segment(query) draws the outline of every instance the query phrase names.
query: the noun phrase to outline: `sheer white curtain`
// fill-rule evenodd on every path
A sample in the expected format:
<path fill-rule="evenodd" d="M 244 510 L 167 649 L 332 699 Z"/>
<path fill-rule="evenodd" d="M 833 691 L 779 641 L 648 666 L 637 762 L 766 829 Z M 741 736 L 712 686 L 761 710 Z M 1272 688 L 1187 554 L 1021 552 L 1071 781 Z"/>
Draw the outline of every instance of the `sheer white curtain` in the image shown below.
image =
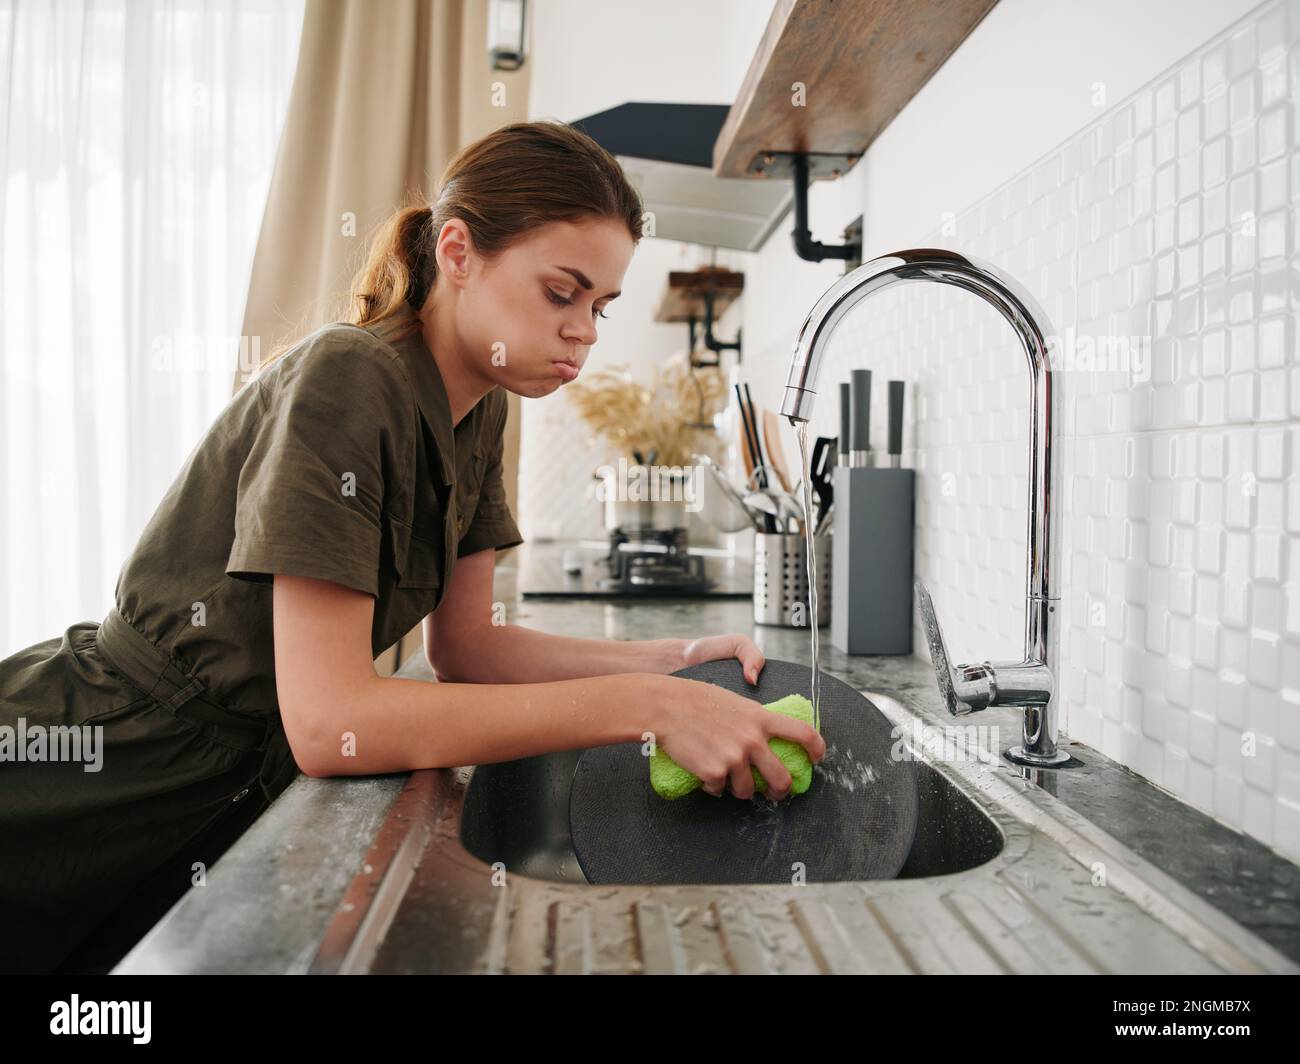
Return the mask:
<path fill-rule="evenodd" d="M 0 248 L 0 477 L 0 657 L 59 633 L 76 620 L 99 620 L 111 608 L 118 571 L 184 460 L 230 397 L 249 273 L 297 57 L 304 0 L 0 0 Z"/>

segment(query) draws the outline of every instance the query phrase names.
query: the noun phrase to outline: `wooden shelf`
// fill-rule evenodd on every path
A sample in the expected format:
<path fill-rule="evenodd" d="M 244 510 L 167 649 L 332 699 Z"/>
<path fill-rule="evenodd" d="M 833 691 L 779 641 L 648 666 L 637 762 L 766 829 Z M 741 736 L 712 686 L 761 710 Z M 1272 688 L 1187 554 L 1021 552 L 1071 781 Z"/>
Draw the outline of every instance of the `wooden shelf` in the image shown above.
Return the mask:
<path fill-rule="evenodd" d="M 850 166 L 926 83 L 995 4 L 997 0 L 778 0 L 740 91 L 721 130 L 714 149 L 714 173 L 721 178 L 756 178 L 764 152 L 804 152 L 848 156 Z M 810 168 L 810 177 L 831 176 L 842 164 Z M 806 86 L 804 107 L 792 103 L 796 81 Z"/>
<path fill-rule="evenodd" d="M 716 267 L 702 267 L 696 271 L 686 272 L 673 271 L 669 273 L 668 286 L 655 309 L 653 321 L 664 323 L 686 323 L 694 316 L 697 322 L 703 323 L 705 312 L 703 294 L 709 291 L 714 292 L 714 323 L 718 321 L 734 301 L 743 293 L 744 274 Z"/>

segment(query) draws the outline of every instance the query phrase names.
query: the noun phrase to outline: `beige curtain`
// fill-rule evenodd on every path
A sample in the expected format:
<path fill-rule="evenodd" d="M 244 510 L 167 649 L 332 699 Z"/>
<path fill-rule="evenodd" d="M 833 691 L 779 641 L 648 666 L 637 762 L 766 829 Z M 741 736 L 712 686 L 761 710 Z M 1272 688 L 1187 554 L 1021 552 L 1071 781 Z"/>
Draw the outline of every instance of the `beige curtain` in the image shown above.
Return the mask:
<path fill-rule="evenodd" d="M 488 0 L 306 0 L 299 55 L 290 101 L 254 259 L 241 336 L 264 358 L 281 342 L 293 340 L 343 316 L 350 279 L 363 262 L 370 234 L 415 190 L 431 199 L 446 164 L 461 147 L 508 123 L 527 119 L 529 62 L 516 71 L 492 71 L 487 50 Z M 504 470 L 510 504 L 515 507 L 518 459 L 518 397 L 511 394 Z M 418 626 L 375 662 L 381 675 L 389 675 L 412 653 L 422 650 Z M 243 364 L 237 369 L 234 390 L 245 384 L 253 368 Z"/>

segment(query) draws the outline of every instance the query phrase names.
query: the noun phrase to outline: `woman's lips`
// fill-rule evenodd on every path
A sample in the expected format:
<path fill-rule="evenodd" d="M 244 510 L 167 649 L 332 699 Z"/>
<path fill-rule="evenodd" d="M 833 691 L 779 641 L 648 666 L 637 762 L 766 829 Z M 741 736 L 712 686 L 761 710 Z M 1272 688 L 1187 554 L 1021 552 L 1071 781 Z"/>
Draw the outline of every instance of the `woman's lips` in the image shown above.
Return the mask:
<path fill-rule="evenodd" d="M 556 369 L 557 374 L 563 378 L 566 382 L 576 379 L 579 374 L 578 368 L 564 361 L 553 361 L 552 364 Z"/>

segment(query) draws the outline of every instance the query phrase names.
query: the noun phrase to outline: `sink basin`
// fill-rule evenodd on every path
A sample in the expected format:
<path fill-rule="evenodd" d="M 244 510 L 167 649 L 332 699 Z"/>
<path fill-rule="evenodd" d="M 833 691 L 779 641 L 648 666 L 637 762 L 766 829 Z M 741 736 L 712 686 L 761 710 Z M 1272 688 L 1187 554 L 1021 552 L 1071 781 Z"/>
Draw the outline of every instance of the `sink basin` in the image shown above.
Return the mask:
<path fill-rule="evenodd" d="M 518 873 L 540 879 L 581 884 L 586 882 L 573 850 L 569 828 L 569 786 L 582 751 L 565 751 L 475 767 L 466 793 L 460 829 L 460 842 L 469 853 L 486 862 L 500 861 Z M 948 875 L 972 869 L 991 860 L 1003 849 L 1005 839 L 997 825 L 937 769 L 923 760 L 917 762 L 920 803 L 917 836 L 898 879 Z"/>
<path fill-rule="evenodd" d="M 212 871 L 206 887 L 192 890 L 117 969 L 116 973 L 207 972 L 591 974 L 738 973 L 1297 974 L 1300 966 L 1055 796 L 1053 778 L 998 759 L 930 760 L 919 761 L 920 833 L 898 878 L 755 885 L 665 884 L 591 885 L 582 877 L 567 834 L 567 793 L 578 753 L 558 753 L 503 763 L 351 779 L 299 778 Z M 908 702 L 871 691 L 879 666 L 865 658 L 852 666 L 863 677 L 854 686 L 904 732 L 952 724 L 924 661 L 888 663 Z M 992 727 L 1019 732 L 1015 710 L 992 707 L 983 713 Z M 721 609 L 708 627 L 732 628 Z M 420 671 L 411 678 L 433 678 L 422 659 Z"/>
<path fill-rule="evenodd" d="M 326 940 L 315 971 L 672 972 L 933 972 L 937 973 L 1296 972 L 1298 966 L 1053 797 L 1048 778 L 1036 782 L 1003 758 L 937 761 L 904 738 L 917 763 L 920 805 L 917 836 L 904 866 L 893 879 L 787 884 L 588 884 L 577 862 L 568 828 L 568 790 L 581 751 L 562 752 L 460 770 L 454 781 L 434 781 L 412 792 L 410 809 L 428 808 L 435 823 L 422 854 L 385 875 L 379 866 L 351 894 L 358 907 L 340 919 L 336 944 Z M 860 691 L 907 736 L 916 720 L 941 729 L 950 723 L 939 705 L 916 712 L 889 695 Z M 381 906 L 401 908 L 369 934 L 354 933 L 364 912 Z M 1016 730 L 1015 710 L 989 710 L 994 724 Z M 395 880 L 401 901 L 383 899 L 376 880 Z M 474 911 L 477 931 L 469 932 L 466 911 Z"/>

